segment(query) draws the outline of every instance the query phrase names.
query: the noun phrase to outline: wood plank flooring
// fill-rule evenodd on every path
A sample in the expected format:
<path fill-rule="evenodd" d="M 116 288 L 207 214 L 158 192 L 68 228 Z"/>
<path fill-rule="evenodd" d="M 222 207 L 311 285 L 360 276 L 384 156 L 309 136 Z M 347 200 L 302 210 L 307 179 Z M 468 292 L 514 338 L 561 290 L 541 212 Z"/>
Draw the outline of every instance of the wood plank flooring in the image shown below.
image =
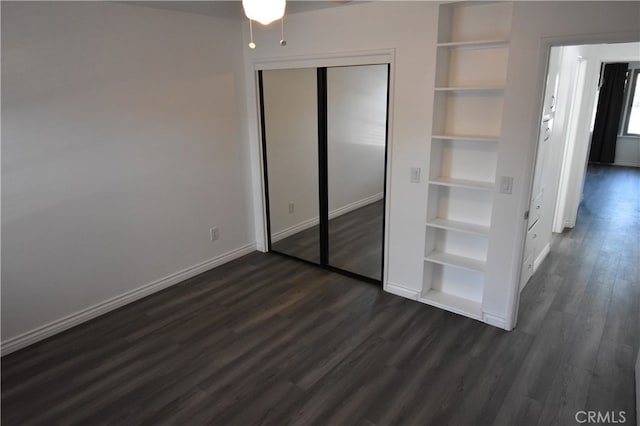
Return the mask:
<path fill-rule="evenodd" d="M 329 264 L 334 267 L 381 281 L 382 267 L 383 227 L 384 207 L 383 199 L 340 216 L 334 218 L 329 221 Z M 320 264 L 320 235 L 319 226 L 315 226 L 271 244 L 273 250 L 315 263 Z"/>
<path fill-rule="evenodd" d="M 254 253 L 3 358 L 2 361 L 2 424 L 153 425 L 161 424 L 268 425 L 572 425 L 576 410 L 626 411 L 626 425 L 635 424 L 633 366 L 640 342 L 640 170 L 590 168 L 577 227 L 555 239 L 550 255 L 522 293 L 518 327 L 511 333 L 431 307 L 381 292 L 377 287 L 276 255 Z"/>

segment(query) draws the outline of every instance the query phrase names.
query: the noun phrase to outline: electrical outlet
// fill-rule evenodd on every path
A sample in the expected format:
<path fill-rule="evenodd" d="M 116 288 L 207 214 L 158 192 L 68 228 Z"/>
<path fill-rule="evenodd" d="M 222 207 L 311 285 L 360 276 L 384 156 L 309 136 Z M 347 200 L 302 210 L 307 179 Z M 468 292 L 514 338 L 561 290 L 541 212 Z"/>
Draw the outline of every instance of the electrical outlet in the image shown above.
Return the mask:
<path fill-rule="evenodd" d="M 215 226 L 211 228 L 210 229 L 210 238 L 212 242 L 218 240 L 219 238 L 219 231 L 217 227 Z"/>
<path fill-rule="evenodd" d="M 295 204 L 293 202 L 289 202 L 288 209 L 289 213 L 294 213 L 295 208 Z"/>
<path fill-rule="evenodd" d="M 513 177 L 507 176 L 502 176 L 500 182 L 500 192 L 504 194 L 510 194 L 512 193 L 513 181 Z"/>

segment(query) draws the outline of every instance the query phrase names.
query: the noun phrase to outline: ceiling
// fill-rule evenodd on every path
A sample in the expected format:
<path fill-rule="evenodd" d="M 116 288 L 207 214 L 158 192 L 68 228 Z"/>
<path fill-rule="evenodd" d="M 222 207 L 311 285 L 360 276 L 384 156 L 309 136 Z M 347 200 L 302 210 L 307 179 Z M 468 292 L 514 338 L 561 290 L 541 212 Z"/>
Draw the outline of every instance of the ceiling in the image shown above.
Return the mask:
<path fill-rule="evenodd" d="M 155 1 L 128 1 L 125 3 L 155 8 L 182 12 L 191 13 L 227 18 L 243 18 L 241 0 L 232 1 Z M 305 12 L 313 10 L 346 5 L 352 2 L 351 0 L 333 1 L 329 0 L 321 1 L 308 1 L 304 0 L 294 1 L 288 0 L 285 14 L 292 14 Z"/>

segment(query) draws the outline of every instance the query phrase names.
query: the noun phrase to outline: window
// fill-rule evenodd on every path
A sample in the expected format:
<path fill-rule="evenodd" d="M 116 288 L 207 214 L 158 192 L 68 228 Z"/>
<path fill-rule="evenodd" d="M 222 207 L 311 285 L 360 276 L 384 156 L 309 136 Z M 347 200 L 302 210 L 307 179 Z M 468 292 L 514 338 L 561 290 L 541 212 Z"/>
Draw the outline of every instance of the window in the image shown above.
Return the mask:
<path fill-rule="evenodd" d="M 628 99 L 626 105 L 626 126 L 624 134 L 629 135 L 635 135 L 640 136 L 640 84 L 638 84 L 638 77 L 640 73 L 640 69 L 635 69 L 630 72 L 630 82 Z"/>

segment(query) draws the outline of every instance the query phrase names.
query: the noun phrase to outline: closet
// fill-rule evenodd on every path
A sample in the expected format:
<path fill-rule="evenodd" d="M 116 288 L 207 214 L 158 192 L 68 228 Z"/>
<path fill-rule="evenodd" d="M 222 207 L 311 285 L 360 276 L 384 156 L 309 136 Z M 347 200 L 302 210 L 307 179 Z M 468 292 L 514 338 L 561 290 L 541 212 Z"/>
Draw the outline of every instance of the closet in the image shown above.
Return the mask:
<path fill-rule="evenodd" d="M 263 161 L 269 250 L 321 266 L 328 269 L 380 284 L 383 276 L 384 230 L 389 71 L 389 64 L 363 65 L 263 70 L 258 72 L 263 146 Z"/>

